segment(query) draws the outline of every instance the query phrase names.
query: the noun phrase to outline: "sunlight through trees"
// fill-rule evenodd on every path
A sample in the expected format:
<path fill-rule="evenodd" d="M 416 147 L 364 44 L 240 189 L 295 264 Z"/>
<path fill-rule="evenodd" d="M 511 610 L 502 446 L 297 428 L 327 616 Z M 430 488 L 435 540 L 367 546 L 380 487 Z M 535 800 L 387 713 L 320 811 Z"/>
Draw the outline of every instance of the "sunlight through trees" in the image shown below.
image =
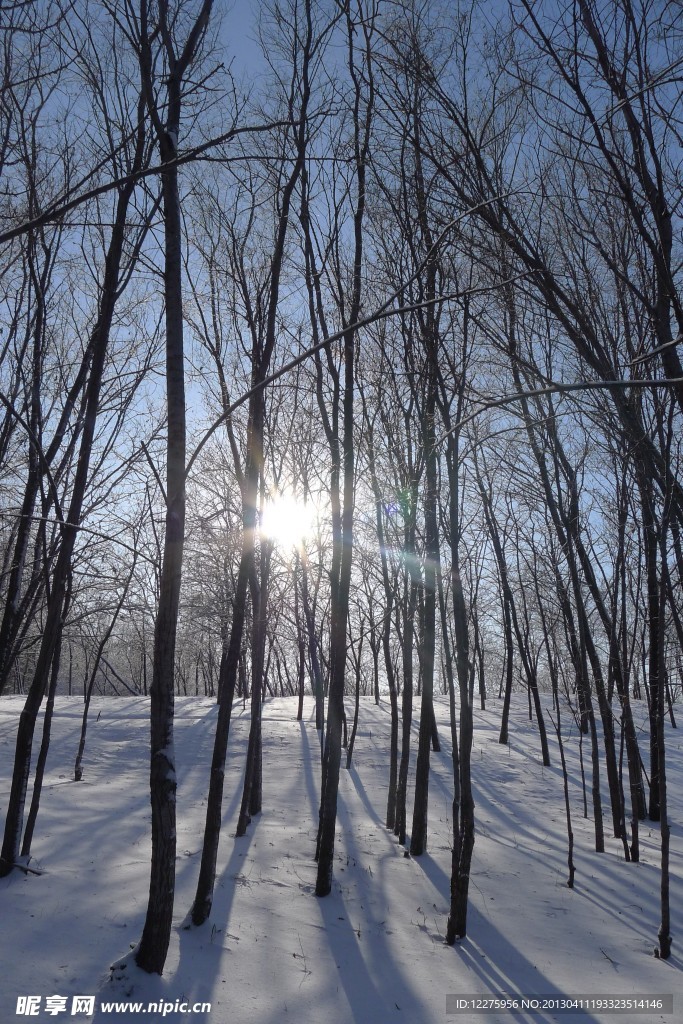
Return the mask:
<path fill-rule="evenodd" d="M 446 943 L 465 940 L 476 831 L 475 707 L 499 700 L 498 742 L 509 743 L 511 697 L 523 693 L 537 738 L 533 756 L 550 769 L 558 741 L 568 839 L 569 886 L 574 886 L 573 825 L 580 800 L 599 854 L 616 845 L 627 869 L 639 862 L 643 821 L 661 837 L 658 958 L 672 955 L 667 764 L 683 679 L 683 594 L 681 134 L 683 12 L 667 2 L 581 0 L 571 4 L 356 0 L 264 0 L 254 12 L 260 62 L 246 70 L 231 61 L 240 45 L 227 5 L 209 0 L 39 0 L 4 4 L 0 16 L 4 68 L 0 96 L 0 693 L 21 695 L 0 864 L 0 876 L 30 866 L 53 721 L 62 694 L 85 699 L 74 780 L 88 778 L 87 718 L 93 694 L 147 698 L 150 716 L 151 877 L 143 937 L 115 971 L 163 973 L 175 912 L 199 929 L 211 915 L 223 821 L 223 798 L 233 707 L 249 702 L 249 730 L 236 841 L 255 829 L 271 769 L 263 755 L 263 702 L 280 696 L 314 697 L 320 794 L 311 887 L 322 898 L 334 888 L 343 750 L 350 772 L 366 695 L 388 714 L 386 828 L 409 858 L 429 853 L 433 760 L 443 758 L 434 700 L 448 700 L 451 870 Z M 176 787 L 174 697 L 209 697 L 217 701 L 196 892 L 191 907 L 176 907 Z M 571 790 L 564 753 L 577 743 L 582 785 Z M 33 743 L 44 704 L 43 735 L 34 768 Z"/>

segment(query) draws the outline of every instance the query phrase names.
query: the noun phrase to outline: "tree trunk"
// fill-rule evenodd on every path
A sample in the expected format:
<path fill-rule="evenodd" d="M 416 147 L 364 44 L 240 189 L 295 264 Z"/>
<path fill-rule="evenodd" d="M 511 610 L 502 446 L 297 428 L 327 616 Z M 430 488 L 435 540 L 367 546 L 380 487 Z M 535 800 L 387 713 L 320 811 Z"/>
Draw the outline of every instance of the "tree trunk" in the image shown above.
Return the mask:
<path fill-rule="evenodd" d="M 155 626 L 152 677 L 150 692 L 150 795 L 152 813 L 152 855 L 148 904 L 142 936 L 134 958 L 138 966 L 149 973 L 162 973 L 169 945 L 172 923 L 175 886 L 176 823 L 176 783 L 174 741 L 174 673 L 177 626 L 183 557 L 185 518 L 185 478 L 186 440 L 181 246 L 182 232 L 177 169 L 174 165 L 162 173 L 165 259 L 164 278 L 166 345 L 167 444 L 165 533 L 158 608 Z M 176 157 L 180 115 L 180 82 L 173 76 L 168 83 L 169 107 L 166 133 L 161 142 L 162 162 Z"/>
<path fill-rule="evenodd" d="M 397 778 L 394 832 L 400 844 L 404 846 L 406 839 L 406 800 L 410 755 L 413 706 L 413 628 L 417 598 L 418 582 L 414 579 L 412 569 L 404 589 L 404 618 L 402 644 L 403 684 L 401 710 L 401 752 Z M 406 542 L 406 559 L 414 558 L 414 547 L 411 540 L 410 548 Z"/>
<path fill-rule="evenodd" d="M 70 578 L 64 604 L 64 611 L 55 648 L 43 724 L 43 731 L 39 755 L 37 761 L 32 796 L 22 843 L 21 854 L 27 864 L 30 857 L 31 845 L 39 808 L 45 769 L 50 743 L 51 727 L 61 658 L 63 626 L 68 613 L 72 587 L 72 582 Z"/>
<path fill-rule="evenodd" d="M 374 28 L 374 14 L 362 24 L 361 33 L 365 43 L 363 76 L 355 63 L 354 42 L 357 29 L 348 7 L 346 13 L 349 70 L 354 84 L 355 101 L 353 110 L 355 171 L 357 191 L 353 220 L 354 241 L 351 298 L 346 329 L 343 336 L 343 433 L 341 446 L 343 489 L 340 519 L 334 532 L 330 628 L 330 678 L 328 700 L 328 715 L 323 764 L 319 830 L 316 854 L 318 865 L 315 893 L 321 898 L 331 891 L 341 750 L 341 733 L 347 646 L 346 628 L 348 617 L 353 549 L 354 473 L 355 462 L 354 433 L 354 383 L 356 352 L 356 337 L 354 324 L 358 321 L 361 305 L 363 259 L 363 226 L 366 197 L 366 169 L 368 160 L 373 99 L 370 38 Z M 369 93 L 365 98 L 365 115 L 361 116 L 364 86 L 367 81 Z M 339 450 L 335 437 L 332 450 Z"/>

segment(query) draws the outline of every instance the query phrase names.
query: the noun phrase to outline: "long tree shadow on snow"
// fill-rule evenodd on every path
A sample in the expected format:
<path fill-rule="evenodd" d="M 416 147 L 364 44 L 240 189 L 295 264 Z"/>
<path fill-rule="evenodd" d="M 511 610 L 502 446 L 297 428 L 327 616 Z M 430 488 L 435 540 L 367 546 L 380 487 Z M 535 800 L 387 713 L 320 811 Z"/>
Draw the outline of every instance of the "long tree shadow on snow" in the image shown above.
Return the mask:
<path fill-rule="evenodd" d="M 314 752 L 307 727 L 310 723 L 299 721 L 303 753 L 303 764 L 305 779 L 305 783 L 311 814 L 311 820 L 314 824 L 318 821 L 320 796 L 319 795 L 319 787 L 314 779 L 313 768 L 314 762 L 320 764 L 319 747 Z M 316 739 L 319 745 L 319 736 L 316 729 Z"/>
<path fill-rule="evenodd" d="M 180 957 L 175 975 L 185 980 L 184 998 L 191 1003 L 208 1002 L 212 1004 L 214 1017 L 221 1012 L 225 1013 L 231 999 L 229 965 L 224 958 L 239 939 L 230 932 L 229 928 L 238 885 L 250 885 L 249 878 L 241 870 L 248 861 L 249 849 L 256 834 L 260 815 L 255 817 L 244 836 L 239 838 L 227 834 L 228 823 L 233 824 L 241 800 L 244 776 L 242 767 L 229 803 L 223 812 L 223 831 L 221 843 L 233 843 L 227 865 L 217 873 L 211 917 L 201 928 L 181 929 L 179 933 Z M 312 771 L 313 749 L 305 727 L 307 723 L 301 722 L 302 743 L 304 748 L 303 765 L 306 792 L 312 809 L 317 816 L 318 797 Z M 234 741 L 228 755 L 243 762 L 245 752 L 240 744 L 237 752 Z M 193 1014 L 192 1019 L 199 1024 L 209 1024 L 212 1015 Z M 221 985 L 224 980 L 226 984 L 225 994 L 221 1000 Z M 187 978 L 193 978 L 188 987 Z M 177 982 L 172 990 L 178 989 Z M 264 760 L 267 753 L 264 748 Z"/>
<path fill-rule="evenodd" d="M 570 993 L 560 992 L 537 967 L 503 936 L 490 918 L 483 914 L 470 902 L 468 909 L 468 936 L 454 947 L 454 952 L 473 977 L 472 985 L 467 987 L 467 995 L 479 991 L 484 995 L 520 994 L 525 996 L 550 995 L 561 997 Z M 440 895 L 450 892 L 450 880 L 442 869 L 427 853 L 414 859 Z M 534 1024 L 555 1024 L 557 1017 L 550 1013 L 546 1014 L 539 1010 L 529 1013 L 521 1011 L 508 1011 L 503 1015 L 492 1014 L 476 1019 L 527 1021 Z M 594 1016 L 584 1013 L 562 1013 L 561 1020 L 569 1024 L 580 1021 L 584 1024 L 600 1024 Z"/>
<path fill-rule="evenodd" d="M 146 975 L 136 970 L 130 981 L 136 986 L 129 997 L 124 985 L 112 986 L 105 983 L 98 993 L 98 1002 L 92 1024 L 99 1024 L 112 1019 L 112 1012 L 102 1012 L 101 1002 L 138 1001 L 146 1005 L 151 1002 L 175 1005 L 177 1001 L 190 1004 L 208 1003 L 216 1007 L 220 974 L 226 972 L 221 960 L 229 945 L 230 935 L 228 929 L 240 868 L 246 857 L 253 833 L 253 828 L 239 841 L 226 835 L 227 823 L 233 820 L 241 797 L 242 774 L 228 805 L 223 809 L 223 831 L 221 844 L 232 841 L 233 847 L 228 862 L 216 876 L 212 914 L 201 928 L 186 928 L 181 926 L 179 930 L 179 957 L 177 967 L 164 976 Z M 177 858 L 177 880 L 193 864 L 198 869 L 197 857 L 186 861 L 180 853 Z M 119 1010 L 115 1019 L 122 1024 L 139 1024 L 139 1012 L 125 1013 Z M 213 1014 L 205 1012 L 192 1013 L 192 1019 L 195 1024 L 209 1024 Z M 176 906 L 174 914 L 174 928 L 178 930 L 178 914 L 190 909 Z M 147 1019 L 162 1019 L 145 1012 Z"/>
<path fill-rule="evenodd" d="M 348 875 L 342 875 L 343 858 L 336 857 L 337 872 L 330 895 L 318 901 L 328 947 L 339 970 L 339 979 L 355 1021 L 359 1024 L 372 1024 L 394 1020 L 429 1022 L 433 1016 L 429 1006 L 404 978 L 401 964 L 396 958 L 388 940 L 387 920 L 392 908 L 380 904 L 380 915 L 373 910 L 382 894 L 378 880 L 361 865 L 369 856 L 358 844 L 354 829 L 354 821 L 344 798 L 341 785 L 338 806 L 338 827 L 344 834 Z M 372 816 L 379 826 L 373 829 L 391 849 L 395 846 L 373 810 Z M 359 781 L 353 771 L 343 775 L 351 776 L 357 789 Z M 367 799 L 361 786 L 359 796 L 364 805 Z"/>
<path fill-rule="evenodd" d="M 226 974 L 225 955 L 239 939 L 230 933 L 229 926 L 238 885 L 248 884 L 248 879 L 240 869 L 245 865 L 257 823 L 253 822 L 245 836 L 238 838 L 231 836 L 225 839 L 233 844 L 229 859 L 223 870 L 217 874 L 211 916 L 201 927 L 182 927 L 179 932 L 179 960 L 175 975 L 183 979 L 186 990 L 182 995 L 189 1003 L 207 1002 L 212 1004 L 215 1018 L 218 1009 L 220 992 L 221 976 Z M 192 1017 L 193 1022 L 209 1024 L 212 1016 L 194 1013 Z M 241 787 L 238 787 L 235 800 L 241 796 Z M 179 987 L 176 982 L 174 992 Z"/>

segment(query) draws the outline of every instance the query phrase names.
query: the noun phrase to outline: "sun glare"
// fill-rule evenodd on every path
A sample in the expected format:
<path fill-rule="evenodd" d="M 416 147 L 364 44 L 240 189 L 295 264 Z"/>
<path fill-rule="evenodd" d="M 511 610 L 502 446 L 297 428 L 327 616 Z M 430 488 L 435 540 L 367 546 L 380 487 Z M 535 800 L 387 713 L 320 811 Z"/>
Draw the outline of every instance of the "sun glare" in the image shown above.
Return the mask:
<path fill-rule="evenodd" d="M 262 534 L 281 549 L 288 549 L 299 547 L 312 535 L 315 518 L 315 510 L 311 503 L 306 504 L 292 495 L 280 494 L 269 500 L 264 506 L 261 527 Z"/>

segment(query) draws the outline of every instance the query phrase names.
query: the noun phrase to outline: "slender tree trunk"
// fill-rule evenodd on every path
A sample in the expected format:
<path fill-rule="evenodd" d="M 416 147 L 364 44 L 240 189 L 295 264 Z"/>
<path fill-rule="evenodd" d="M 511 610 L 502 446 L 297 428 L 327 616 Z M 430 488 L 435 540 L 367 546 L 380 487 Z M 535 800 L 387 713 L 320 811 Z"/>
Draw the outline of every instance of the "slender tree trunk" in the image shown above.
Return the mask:
<path fill-rule="evenodd" d="M 425 370 L 425 392 L 421 426 L 425 465 L 424 512 L 425 544 L 424 548 L 423 593 L 424 608 L 420 617 L 423 626 L 421 651 L 422 691 L 410 852 L 414 857 L 423 854 L 427 848 L 430 745 L 432 737 L 433 692 L 436 634 L 437 567 L 439 562 L 438 490 L 438 462 L 436 448 L 436 419 L 439 348 L 440 339 L 437 310 L 432 301 L 436 298 L 438 268 L 430 217 L 428 191 L 423 171 L 421 147 L 422 113 L 420 100 L 416 96 L 411 113 L 412 144 L 415 163 L 415 187 L 417 203 L 417 221 L 424 250 L 427 254 L 424 272 L 424 295 L 429 304 L 420 320 Z"/>
<path fill-rule="evenodd" d="M 201 862 L 195 897 L 190 913 L 192 925 L 199 926 L 208 919 L 212 907 L 222 816 L 222 804 L 226 758 L 233 704 L 237 680 L 249 574 L 249 560 L 244 548 L 249 544 L 246 529 L 243 533 L 243 547 L 233 604 L 233 612 L 229 642 L 223 651 L 219 672 L 218 690 L 219 696 L 218 711 L 210 774 Z"/>
<path fill-rule="evenodd" d="M 397 777 L 394 831 L 400 844 L 404 846 L 406 839 L 406 801 L 410 756 L 414 690 L 413 685 L 413 627 L 417 598 L 418 584 L 411 571 L 404 587 L 404 619 L 402 645 L 403 685 L 401 703 L 401 751 Z M 407 559 L 414 558 L 414 546 L 411 540 L 410 547 L 406 544 Z"/>
<path fill-rule="evenodd" d="M 261 745 L 261 728 L 262 688 L 266 633 L 266 613 L 268 574 L 268 555 L 262 543 L 261 554 L 261 577 L 260 582 L 255 579 L 256 567 L 252 559 L 252 596 L 253 618 L 252 645 L 252 691 L 251 718 L 243 794 L 236 832 L 237 837 L 244 835 L 253 814 L 260 813 L 261 807 L 262 752 Z"/>
<path fill-rule="evenodd" d="M 185 529 L 186 423 L 182 287 L 182 229 L 177 166 L 171 162 L 161 175 L 164 216 L 164 281 L 166 348 L 167 445 L 165 532 L 158 607 L 155 625 L 152 682 L 150 690 L 150 793 L 152 812 L 152 855 L 148 904 L 142 936 L 134 955 L 137 965 L 148 973 L 162 973 L 171 935 L 175 885 L 176 823 L 176 783 L 174 741 L 174 668 Z M 150 35 L 147 2 L 141 2 L 141 62 L 149 110 L 156 127 L 162 164 L 177 158 L 183 81 L 207 29 L 213 0 L 204 0 L 180 55 L 175 52 L 173 21 L 167 0 L 160 0 L 157 11 L 158 24 Z M 162 126 L 154 92 L 151 40 L 158 30 L 168 61 L 166 124 Z"/>
<path fill-rule="evenodd" d="M 574 888 L 575 866 L 573 858 L 574 840 L 572 825 L 568 778 L 561 728 L 559 704 L 555 721 L 549 714 L 550 720 L 554 727 L 558 742 L 563 779 L 563 786 L 568 843 L 567 861 L 568 865 L 568 872 L 567 887 Z"/>
<path fill-rule="evenodd" d="M 509 719 L 514 669 L 514 650 L 512 632 L 512 625 L 509 604 L 503 594 L 503 621 L 505 641 L 505 681 L 499 740 L 499 744 L 507 744 L 509 736 Z"/>
<path fill-rule="evenodd" d="M 302 581 L 302 598 L 308 638 L 308 648 L 313 678 L 316 718 L 316 729 L 321 735 L 321 748 L 322 746 L 322 735 L 324 727 L 324 687 L 323 676 L 319 658 L 318 639 L 315 621 L 315 614 L 310 602 L 310 596 L 308 591 L 307 568 L 304 562 Z"/>
<path fill-rule="evenodd" d="M 455 786 L 455 794 L 459 796 L 459 815 L 455 816 L 455 801 L 454 797 L 453 842 L 450 892 L 450 909 L 446 930 L 446 942 L 450 945 L 467 935 L 468 898 L 471 863 L 475 839 L 474 802 L 471 778 L 471 752 L 473 737 L 473 716 L 468 685 L 468 640 L 466 607 L 459 568 L 458 547 L 453 549 L 452 582 L 455 633 L 457 648 L 456 662 L 460 697 L 460 734 L 458 748 L 459 785 Z M 451 540 L 459 536 L 457 507 L 453 508 L 453 482 L 451 477 Z M 457 503 L 457 488 L 454 496 Z M 454 468 L 458 461 L 453 460 Z"/>
<path fill-rule="evenodd" d="M 323 778 L 317 851 L 318 868 L 315 892 L 317 896 L 327 896 L 331 890 L 341 746 L 341 738 L 346 660 L 346 626 L 348 614 L 352 556 L 353 528 L 354 445 L 353 434 L 355 336 L 353 331 L 348 331 L 344 340 L 344 424 L 343 447 L 344 481 L 341 534 L 334 539 L 339 548 L 339 579 L 333 582 L 331 607 L 330 670 L 326 735 L 323 756 Z"/>
<path fill-rule="evenodd" d="M 340 521 L 334 536 L 330 628 L 330 674 L 327 729 L 323 763 L 319 829 L 316 853 L 318 865 L 315 893 L 321 898 L 331 891 L 341 751 L 341 733 L 347 648 L 346 627 L 348 616 L 353 547 L 354 472 L 355 466 L 354 431 L 354 386 L 356 351 L 356 331 L 350 325 L 343 335 L 343 432 L 341 445 L 343 490 Z M 352 21 L 350 8 L 346 8 L 346 20 L 349 69 L 354 86 L 354 153 L 357 192 L 353 220 L 354 245 L 351 298 L 347 323 L 352 326 L 358 321 L 361 304 L 363 259 L 363 226 L 366 197 L 366 174 L 374 93 L 371 60 L 370 39 L 374 29 L 374 14 L 357 25 Z M 364 66 L 362 76 L 355 57 L 355 36 L 358 31 L 364 40 Z M 366 82 L 365 113 L 361 112 Z"/>
<path fill-rule="evenodd" d="M 176 640 L 184 544 L 186 436 L 181 252 L 182 232 L 177 168 L 173 166 L 162 174 L 165 258 L 164 277 L 166 349 L 167 426 L 166 507 L 165 530 L 158 610 L 155 624 L 152 681 L 150 689 L 150 794 L 152 813 L 152 855 L 148 904 L 142 936 L 135 957 L 137 965 L 149 973 L 162 973 L 170 940 L 175 888 L 176 821 L 176 783 L 174 741 L 174 675 Z M 173 77 L 168 83 L 169 103 L 167 131 L 161 142 L 162 161 L 173 159 L 176 154 L 180 115 L 180 82 Z"/>
<path fill-rule="evenodd" d="M 427 344 L 435 347 L 433 352 L 428 352 L 428 387 L 425 414 L 426 486 L 424 504 L 425 530 L 424 601 L 424 640 L 422 664 L 423 670 L 420 723 L 415 781 L 415 794 L 410 849 L 411 856 L 419 856 L 427 850 L 428 805 L 430 747 L 432 738 L 434 714 L 433 690 L 436 628 L 436 569 L 439 559 L 439 546 L 437 504 L 437 460 L 435 446 L 436 374 L 436 340 L 432 337 Z"/>
<path fill-rule="evenodd" d="M 354 708 L 354 714 L 351 732 L 348 745 L 347 754 L 346 767 L 349 771 L 351 767 L 354 747 L 358 724 L 359 715 L 360 693 L 360 672 L 357 670 L 356 677 Z"/>
<path fill-rule="evenodd" d="M 389 781 L 385 822 L 387 828 L 393 831 L 396 823 L 396 809 L 398 746 L 398 698 L 391 646 L 391 622 L 394 603 L 394 592 L 389 575 L 383 520 L 383 506 L 376 467 L 374 441 L 374 426 L 368 415 L 362 383 L 359 388 L 367 430 L 367 438 L 370 474 L 375 506 L 375 522 L 385 598 L 385 609 L 382 624 L 382 644 L 387 682 L 389 691 L 390 713 Z"/>
<path fill-rule="evenodd" d="M 660 785 L 659 776 L 662 765 L 659 743 L 660 734 L 659 719 L 664 713 L 664 703 L 660 706 L 660 695 L 664 698 L 664 670 L 660 620 L 664 610 L 660 603 L 660 584 L 657 569 L 657 554 L 658 548 L 657 527 L 653 510 L 651 494 L 644 473 L 639 471 L 638 476 L 642 513 L 643 537 L 647 591 L 647 615 L 649 648 L 648 665 L 649 718 L 650 724 L 650 784 L 648 816 L 651 821 L 660 821 Z"/>
<path fill-rule="evenodd" d="M 43 731 L 40 749 L 36 765 L 32 796 L 21 848 L 21 855 L 27 863 L 30 857 L 31 845 L 40 804 L 44 774 L 50 743 L 51 727 L 54 709 L 56 690 L 58 682 L 61 658 L 63 627 L 68 614 L 72 589 L 72 579 L 70 574 L 64 605 L 63 617 L 59 627 L 59 632 L 55 648 L 43 724 Z"/>
<path fill-rule="evenodd" d="M 657 710 L 657 752 L 659 760 L 658 781 L 658 808 L 659 812 L 661 849 L 660 875 L 660 906 L 661 918 L 658 933 L 659 946 L 657 951 L 659 958 L 665 960 L 670 957 L 672 943 L 670 909 L 670 827 L 668 815 L 665 745 L 664 672 L 661 666 L 657 680 L 658 691 Z M 664 629 L 665 581 L 662 573 L 660 598 L 659 633 L 658 641 L 661 651 L 664 646 Z M 662 562 L 666 557 L 665 531 L 662 527 L 661 546 Z"/>
<path fill-rule="evenodd" d="M 297 632 L 298 652 L 297 688 L 298 694 L 297 721 L 301 721 L 303 717 L 304 694 L 306 659 L 306 633 L 301 617 L 299 593 L 299 569 L 301 565 L 301 561 L 298 551 L 296 557 L 296 565 L 294 585 L 295 589 L 294 595 L 295 605 L 295 619 Z"/>

